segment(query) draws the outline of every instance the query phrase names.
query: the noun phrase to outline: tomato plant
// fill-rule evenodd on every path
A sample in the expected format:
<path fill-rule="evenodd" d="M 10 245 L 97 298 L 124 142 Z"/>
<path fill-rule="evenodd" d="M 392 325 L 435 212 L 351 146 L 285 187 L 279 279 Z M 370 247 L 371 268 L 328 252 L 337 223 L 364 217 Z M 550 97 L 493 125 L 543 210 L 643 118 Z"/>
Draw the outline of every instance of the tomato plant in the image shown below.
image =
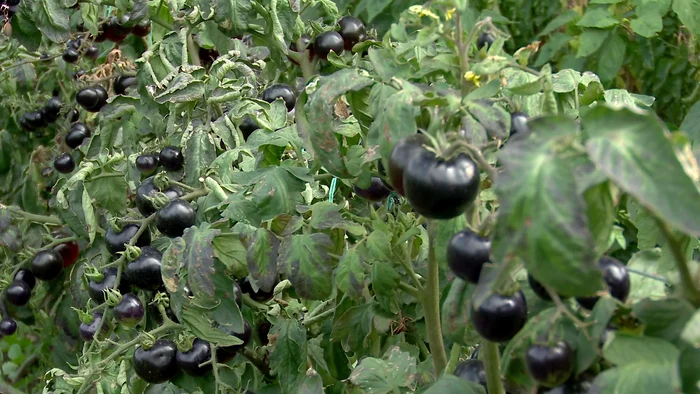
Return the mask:
<path fill-rule="evenodd" d="M 0 6 L 4 26 L 0 49 L 0 223 L 0 393 L 172 393 L 428 393 L 699 393 L 700 223 L 698 43 L 700 6 L 690 1 L 594 1 L 566 6 L 554 1 L 221 0 L 145 1 L 8 0 Z"/>

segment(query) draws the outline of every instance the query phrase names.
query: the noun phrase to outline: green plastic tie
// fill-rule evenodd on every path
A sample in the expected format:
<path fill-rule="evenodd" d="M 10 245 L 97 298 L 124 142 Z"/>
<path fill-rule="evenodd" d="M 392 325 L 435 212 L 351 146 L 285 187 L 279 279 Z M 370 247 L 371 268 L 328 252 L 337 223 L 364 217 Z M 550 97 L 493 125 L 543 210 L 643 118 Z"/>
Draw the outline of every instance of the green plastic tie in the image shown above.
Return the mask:
<path fill-rule="evenodd" d="M 337 186 L 337 179 L 338 178 L 334 177 L 331 182 L 329 193 L 329 202 L 333 202 L 334 196 Z"/>
<path fill-rule="evenodd" d="M 391 210 L 396 193 L 395 192 L 391 192 L 388 197 L 387 206 L 387 211 Z"/>

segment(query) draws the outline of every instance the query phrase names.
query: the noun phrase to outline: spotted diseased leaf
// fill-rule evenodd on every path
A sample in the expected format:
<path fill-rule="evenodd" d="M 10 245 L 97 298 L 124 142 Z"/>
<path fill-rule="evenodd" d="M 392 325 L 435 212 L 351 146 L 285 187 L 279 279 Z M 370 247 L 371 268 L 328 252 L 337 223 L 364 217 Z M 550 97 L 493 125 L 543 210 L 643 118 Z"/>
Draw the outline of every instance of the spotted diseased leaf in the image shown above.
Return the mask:
<path fill-rule="evenodd" d="M 188 184 L 196 184 L 200 176 L 205 175 L 210 165 L 216 158 L 216 149 L 211 135 L 202 128 L 197 128 L 187 140 L 185 146 L 185 150 L 183 155 L 185 159 L 185 175 L 184 182 Z"/>
<path fill-rule="evenodd" d="M 247 29 L 248 15 L 252 9 L 251 0 L 211 0 L 213 10 L 214 19 L 224 31 L 235 34 L 241 34 Z"/>
<path fill-rule="evenodd" d="M 305 372 L 307 363 L 308 347 L 306 331 L 298 320 L 282 320 L 272 327 L 270 335 L 277 338 L 270 353 L 270 365 L 272 374 L 278 377 L 282 392 L 291 393 L 296 393 L 305 380 Z"/>
<path fill-rule="evenodd" d="M 368 393 L 375 394 L 386 394 L 398 391 L 403 387 L 410 388 L 414 388 L 417 369 L 416 366 L 416 360 L 407 352 L 402 351 L 398 346 L 392 346 L 387 352 L 383 359 L 371 358 L 364 358 L 352 372 L 349 379 L 352 383 L 360 387 Z"/>
<path fill-rule="evenodd" d="M 467 107 L 467 111 L 482 125 L 490 138 L 503 140 L 507 137 L 510 129 L 511 118 L 509 113 L 502 107 L 491 103 L 487 100 L 480 100 L 469 104 Z"/>
<path fill-rule="evenodd" d="M 354 247 L 346 250 L 341 259 L 335 273 L 335 281 L 337 286 L 340 291 L 347 294 L 351 297 L 356 298 L 360 297 L 365 286 L 366 276 L 366 272 L 364 266 L 364 260 L 361 254 Z"/>
<path fill-rule="evenodd" d="M 215 294 L 214 278 L 214 251 L 212 246 L 212 242 L 215 236 L 219 234 L 221 230 L 212 229 L 209 224 L 205 223 L 198 227 L 191 227 L 185 230 L 183 237 L 187 245 L 183 256 L 185 266 L 187 270 L 187 283 L 196 298 L 212 302 Z"/>
<path fill-rule="evenodd" d="M 317 233 L 316 234 L 292 235 L 285 238 L 280 245 L 280 259 L 286 268 L 287 275 L 300 298 L 310 300 L 323 300 L 331 294 L 332 286 L 332 267 L 329 253 L 333 246 L 331 238 L 327 234 Z"/>
<path fill-rule="evenodd" d="M 277 269 L 277 265 L 279 242 L 276 236 L 267 229 L 257 229 L 249 244 L 247 254 L 247 265 L 249 273 L 255 280 L 258 287 L 266 292 L 271 292 L 278 281 L 279 275 Z"/>

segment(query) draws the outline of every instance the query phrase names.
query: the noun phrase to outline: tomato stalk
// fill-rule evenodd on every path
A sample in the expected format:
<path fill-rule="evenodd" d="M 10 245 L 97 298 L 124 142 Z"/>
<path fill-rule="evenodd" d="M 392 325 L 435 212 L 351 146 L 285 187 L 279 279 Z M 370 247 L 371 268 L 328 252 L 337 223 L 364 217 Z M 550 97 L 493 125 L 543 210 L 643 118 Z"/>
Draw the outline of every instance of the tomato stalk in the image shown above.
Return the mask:
<path fill-rule="evenodd" d="M 496 343 L 484 340 L 482 346 L 484 357 L 487 381 L 488 392 L 494 394 L 504 394 L 505 392 L 501 381 L 500 372 L 500 356 L 497 342 Z"/>
<path fill-rule="evenodd" d="M 447 364 L 447 358 L 442 335 L 440 309 L 439 267 L 435 251 L 435 242 L 436 230 L 434 221 L 430 221 L 428 225 L 429 227 L 429 253 L 427 282 L 423 299 L 423 305 L 425 313 L 426 330 L 434 365 L 436 376 L 440 376 L 444 370 Z"/>
<path fill-rule="evenodd" d="M 62 221 L 58 218 L 53 216 L 49 216 L 34 214 L 24 211 L 16 207 L 10 206 L 2 206 L 0 203 L 0 208 L 6 208 L 10 212 L 23 218 L 33 222 L 41 223 L 45 224 L 61 226 L 63 225 Z"/>
<path fill-rule="evenodd" d="M 684 294 L 696 306 L 700 305 L 700 292 L 693 282 L 693 278 L 690 272 L 681 242 L 673 235 L 671 230 L 663 220 L 656 218 L 657 225 L 663 234 L 672 253 L 678 269 Z"/>
<path fill-rule="evenodd" d="M 462 346 L 456 343 L 452 347 L 449 360 L 444 373 L 450 374 L 454 373 L 456 366 L 459 361 L 459 358 L 462 352 Z"/>

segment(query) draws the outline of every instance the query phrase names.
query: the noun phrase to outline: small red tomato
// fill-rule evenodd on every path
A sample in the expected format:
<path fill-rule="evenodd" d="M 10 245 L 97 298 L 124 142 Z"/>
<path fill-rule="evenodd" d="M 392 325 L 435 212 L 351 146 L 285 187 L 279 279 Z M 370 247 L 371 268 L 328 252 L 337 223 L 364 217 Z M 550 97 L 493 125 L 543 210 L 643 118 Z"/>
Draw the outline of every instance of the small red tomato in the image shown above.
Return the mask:
<path fill-rule="evenodd" d="M 65 268 L 70 266 L 74 264 L 77 260 L 80 252 L 78 243 L 74 241 L 71 241 L 66 243 L 60 244 L 54 247 L 54 251 L 60 254 L 63 259 L 63 267 Z"/>

